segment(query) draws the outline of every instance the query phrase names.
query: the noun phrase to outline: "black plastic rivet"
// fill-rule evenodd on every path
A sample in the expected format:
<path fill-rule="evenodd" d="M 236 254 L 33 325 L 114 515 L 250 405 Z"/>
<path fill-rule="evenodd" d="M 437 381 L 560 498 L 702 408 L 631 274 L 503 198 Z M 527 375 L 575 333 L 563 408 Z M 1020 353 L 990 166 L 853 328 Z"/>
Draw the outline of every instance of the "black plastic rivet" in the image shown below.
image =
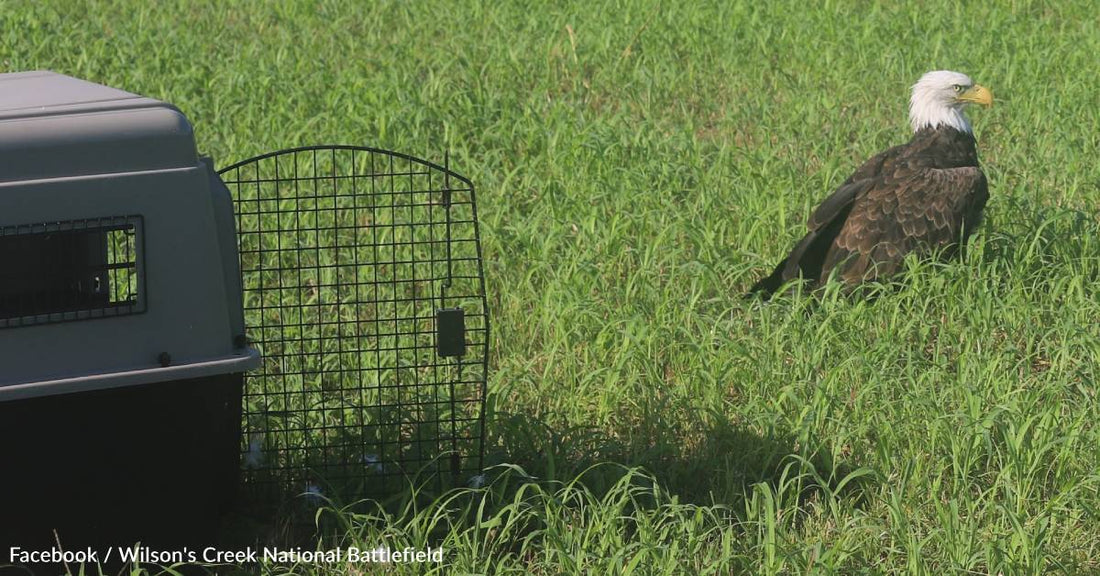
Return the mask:
<path fill-rule="evenodd" d="M 167 352 L 162 352 L 157 357 L 158 361 L 162 367 L 168 367 L 171 362 L 171 355 Z"/>

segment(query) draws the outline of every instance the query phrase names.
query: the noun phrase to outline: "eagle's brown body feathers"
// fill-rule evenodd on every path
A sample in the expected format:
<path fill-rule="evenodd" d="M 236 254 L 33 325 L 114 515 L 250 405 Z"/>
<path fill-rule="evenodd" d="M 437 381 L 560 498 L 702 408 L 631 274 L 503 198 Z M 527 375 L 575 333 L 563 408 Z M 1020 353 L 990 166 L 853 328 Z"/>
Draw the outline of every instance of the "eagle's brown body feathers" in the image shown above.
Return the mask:
<path fill-rule="evenodd" d="M 756 283 L 750 292 L 770 295 L 787 282 L 800 277 L 818 283 L 828 279 L 833 272 L 848 285 L 886 277 L 896 272 L 907 254 L 943 249 L 949 254 L 975 230 L 988 197 L 987 181 L 978 163 L 975 139 L 971 133 L 944 126 L 919 129 L 907 144 L 890 148 L 867 161 L 812 213 L 808 222 L 809 232 L 778 265 L 772 274 Z"/>

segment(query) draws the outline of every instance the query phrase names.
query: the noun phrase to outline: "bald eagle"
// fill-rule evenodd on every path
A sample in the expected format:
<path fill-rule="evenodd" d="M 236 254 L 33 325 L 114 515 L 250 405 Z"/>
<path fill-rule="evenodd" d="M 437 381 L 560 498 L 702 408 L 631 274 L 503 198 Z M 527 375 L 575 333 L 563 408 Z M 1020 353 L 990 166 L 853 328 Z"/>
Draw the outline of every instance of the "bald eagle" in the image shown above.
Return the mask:
<path fill-rule="evenodd" d="M 768 297 L 787 282 L 800 277 L 820 285 L 833 273 L 849 287 L 869 280 L 884 279 L 895 273 L 908 253 L 922 254 L 941 248 L 950 255 L 976 228 L 988 197 L 987 180 L 978 163 L 975 138 L 964 110 L 968 104 L 992 105 L 992 92 L 959 72 L 935 71 L 924 74 L 913 87 L 908 111 L 913 134 L 910 142 L 884 150 L 864 163 L 811 213 L 808 223 L 809 231 L 770 275 L 757 282 L 748 293 Z"/>

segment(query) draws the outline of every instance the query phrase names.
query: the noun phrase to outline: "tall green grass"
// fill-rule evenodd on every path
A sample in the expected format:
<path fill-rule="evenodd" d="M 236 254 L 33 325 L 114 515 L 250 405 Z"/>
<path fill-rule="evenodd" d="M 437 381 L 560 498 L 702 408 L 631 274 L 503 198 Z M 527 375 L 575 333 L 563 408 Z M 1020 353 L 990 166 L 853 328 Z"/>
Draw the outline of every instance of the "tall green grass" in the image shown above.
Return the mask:
<path fill-rule="evenodd" d="M 1099 572 L 1097 356 L 1100 352 L 1100 163 L 1100 93 L 1095 88 L 1100 29 L 1091 2 L 801 3 L 781 2 L 642 3 L 212 2 L 0 3 L 0 63 L 8 70 L 48 68 L 174 102 L 194 121 L 199 147 L 225 164 L 273 149 L 323 142 L 367 144 L 438 160 L 449 150 L 452 166 L 478 186 L 493 329 L 490 386 L 488 487 L 439 494 L 410 489 L 366 512 L 339 501 L 317 513 L 317 522 L 337 534 L 317 546 L 439 545 L 447 549 L 444 566 L 387 566 L 381 573 L 1005 573 Z M 846 298 L 831 288 L 818 298 L 788 295 L 765 305 L 738 297 L 798 239 L 807 213 L 864 158 L 907 137 L 907 89 L 923 71 L 959 69 L 994 90 L 996 105 L 971 114 L 992 193 L 985 222 L 962 261 L 913 264 L 898 289 L 883 289 L 874 300 Z M 262 566 L 266 574 L 360 573 L 361 565 Z"/>

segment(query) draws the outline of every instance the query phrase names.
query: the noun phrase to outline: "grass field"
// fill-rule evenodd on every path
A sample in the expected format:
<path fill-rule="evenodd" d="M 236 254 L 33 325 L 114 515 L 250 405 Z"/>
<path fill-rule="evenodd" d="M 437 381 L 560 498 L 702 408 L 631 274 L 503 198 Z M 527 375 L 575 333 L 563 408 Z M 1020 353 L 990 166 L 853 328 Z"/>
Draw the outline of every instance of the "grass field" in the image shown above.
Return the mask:
<path fill-rule="evenodd" d="M 509 2 L 16 2 L 0 0 L 0 66 L 6 71 L 49 69 L 171 101 L 193 120 L 199 147 L 223 165 L 270 150 L 315 143 L 366 144 L 440 161 L 444 155 L 477 186 L 493 329 L 488 403 L 489 485 L 485 490 L 408 495 L 369 514 L 322 510 L 325 523 L 343 523 L 336 545 L 443 546 L 445 565 L 369 567 L 379 573 L 700 574 L 904 573 L 1020 574 L 1100 572 L 1100 414 L 1096 396 L 1100 339 L 1100 92 L 1096 90 L 1100 28 L 1092 2 L 877 3 L 871 2 L 578 2 L 549 4 Z M 739 298 L 800 237 L 809 211 L 863 159 L 908 137 L 907 89 L 925 70 L 962 70 L 995 92 L 994 108 L 970 112 L 991 191 L 986 220 L 964 261 L 914 264 L 901 289 L 884 291 L 872 303 L 828 291 L 819 298 L 785 297 L 764 305 Z M 359 574 L 362 565 L 264 565 L 264 574 Z"/>

